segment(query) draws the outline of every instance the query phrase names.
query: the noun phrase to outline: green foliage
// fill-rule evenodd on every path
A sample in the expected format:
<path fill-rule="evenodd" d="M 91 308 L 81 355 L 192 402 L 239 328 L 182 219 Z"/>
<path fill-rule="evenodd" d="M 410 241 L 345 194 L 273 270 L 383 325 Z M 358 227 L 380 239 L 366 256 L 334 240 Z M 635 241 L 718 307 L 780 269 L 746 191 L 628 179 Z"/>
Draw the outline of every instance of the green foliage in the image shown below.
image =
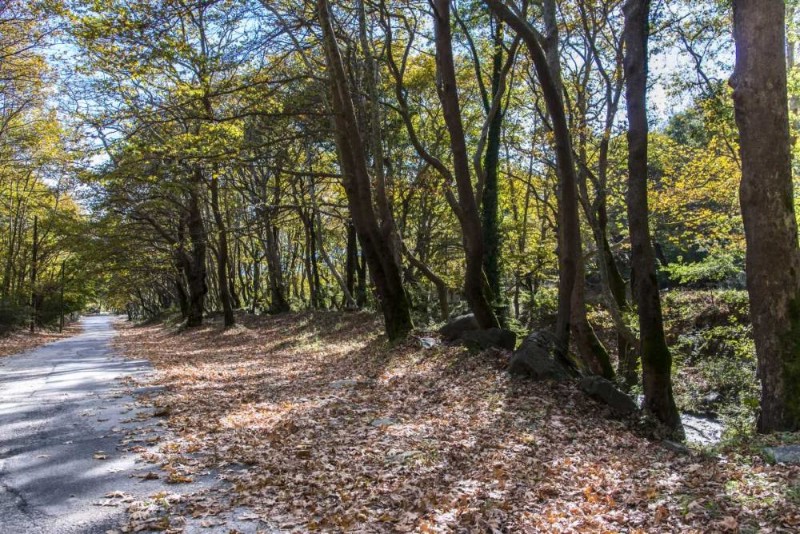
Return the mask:
<path fill-rule="evenodd" d="M 684 262 L 681 256 L 677 261 L 661 267 L 661 271 L 666 274 L 669 279 L 679 284 L 695 287 L 743 287 L 744 277 L 744 258 L 739 254 L 723 251 L 720 251 L 706 255 L 702 260 L 693 262 Z"/>
<path fill-rule="evenodd" d="M 0 301 L 0 336 L 6 335 L 14 330 L 23 326 L 27 321 L 30 316 L 30 307 L 24 306 L 6 301 Z"/>
<path fill-rule="evenodd" d="M 735 290 L 691 291 L 677 290 L 666 293 L 664 298 L 667 333 L 673 355 L 676 378 L 674 382 L 676 401 L 682 410 L 694 412 L 711 412 L 723 418 L 729 438 L 739 434 L 748 435 L 754 430 L 760 392 L 756 374 L 755 348 L 748 316 L 748 300 L 746 291 Z"/>
<path fill-rule="evenodd" d="M 0 277 L 4 283 L 5 323 L 24 321 L 31 292 L 37 295 L 39 321 L 52 324 L 60 312 L 59 265 L 67 261 L 64 307 L 67 313 L 95 303 L 152 317 L 178 309 L 179 291 L 187 282 L 179 260 L 192 243 L 187 228 L 191 195 L 198 196 L 209 291 L 205 308 L 219 309 L 218 261 L 220 225 L 210 214 L 208 184 L 216 179 L 229 244 L 231 288 L 241 308 L 260 313 L 270 308 L 272 284 L 282 286 L 293 309 L 342 307 L 344 291 L 337 275 L 354 275 L 348 244 L 349 204 L 329 125 L 328 91 L 313 13 L 307 5 L 236 0 L 188 3 L 171 0 L 76 0 L 52 3 L 70 47 L 68 89 L 74 101 L 66 123 L 47 96 L 54 75 L 47 56 L 33 45 L 0 65 L 0 78 L 14 81 L 3 102 L 24 107 L 0 134 Z M 463 236 L 446 196 L 457 191 L 437 166 L 450 168 L 452 156 L 438 98 L 436 57 L 431 41 L 428 3 L 367 3 L 365 43 L 360 40 L 356 3 L 331 2 L 361 129 L 381 135 L 388 203 L 405 246 L 435 277 L 403 259 L 404 281 L 420 324 L 439 319 L 438 295 L 430 278 L 443 280 L 458 313 L 463 276 Z M 652 237 L 665 261 L 661 273 L 669 283 L 687 287 L 740 287 L 744 246 L 738 195 L 740 172 L 731 93 L 721 76 L 730 44 L 729 13 L 716 2 L 666 4 L 656 15 L 663 30 L 653 35 L 654 54 L 679 52 L 693 63 L 672 79 L 669 88 L 682 102 L 650 136 L 650 216 Z M 587 220 L 607 218 L 607 238 L 624 277 L 629 277 L 626 204 L 627 156 L 622 99 L 622 0 L 600 3 L 559 2 L 558 17 L 565 96 L 581 179 L 591 321 L 616 337 L 599 293 L 595 235 Z M 519 333 L 551 326 L 557 309 L 557 184 L 550 130 L 529 55 L 519 52 L 504 99 L 498 186 L 500 299 L 512 309 L 509 324 Z M 699 407 L 702 394 L 724 391 L 725 406 L 740 406 L 744 418 L 752 416 L 752 342 L 739 292 L 717 292 L 668 295 L 665 305 L 678 375 L 688 380 L 677 388 L 683 408 Z M 458 88 L 468 150 L 477 163 L 486 114 L 481 95 L 490 79 L 494 23 L 483 2 L 455 3 L 461 19 L 454 27 Z M 26 42 L 25 35 L 41 37 L 42 28 L 29 15 L 12 27 L 0 27 L 0 40 Z M 33 215 L 41 222 L 39 276 L 34 288 L 30 283 Z M 79 205 L 66 181 L 76 176 L 93 192 Z M 366 53 L 375 61 L 377 102 L 366 86 Z M 791 95 L 799 93 L 797 68 L 789 72 Z M 80 145 L 66 133 L 75 129 L 91 140 Z M 378 172 L 377 154 L 365 154 L 370 172 Z M 636 331 L 635 311 L 627 309 L 622 318 Z M 510 49 L 514 34 L 506 29 L 504 49 Z M 474 189 L 479 190 L 480 171 L 472 168 Z M 12 3 L 27 14 L 24 1 Z M 538 21 L 540 5 L 529 14 Z M 789 36 L 798 34 L 792 20 Z"/>
<path fill-rule="evenodd" d="M 527 312 L 523 317 L 527 325 L 532 329 L 545 328 L 552 326 L 555 318 L 558 306 L 558 295 L 557 288 L 553 287 L 542 287 L 534 294 L 526 294 L 523 300 L 523 305 Z"/>

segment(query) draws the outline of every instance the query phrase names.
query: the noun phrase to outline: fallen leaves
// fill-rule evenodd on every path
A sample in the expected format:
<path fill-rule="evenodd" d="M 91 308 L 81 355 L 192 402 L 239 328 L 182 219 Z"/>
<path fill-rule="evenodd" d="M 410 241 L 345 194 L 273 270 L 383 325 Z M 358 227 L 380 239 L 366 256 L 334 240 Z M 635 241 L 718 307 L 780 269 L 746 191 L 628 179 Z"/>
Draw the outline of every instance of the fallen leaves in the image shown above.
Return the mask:
<path fill-rule="evenodd" d="M 82 332 L 82 327 L 76 322 L 65 327 L 63 332 L 59 333 L 54 331 L 41 330 L 37 330 L 34 334 L 30 334 L 26 329 L 19 330 L 8 335 L 0 336 L 0 357 L 13 355 L 32 350 L 42 345 L 77 335 Z"/>
<path fill-rule="evenodd" d="M 669 516 L 669 510 L 666 506 L 662 504 L 656 508 L 655 513 L 654 520 L 656 524 L 660 524 L 664 522 Z"/>
<path fill-rule="evenodd" d="M 157 410 L 166 407 L 169 426 L 181 438 L 159 444 L 167 476 L 181 481 L 201 469 L 218 470 L 229 485 L 231 503 L 247 506 L 285 531 L 440 532 L 463 531 L 500 532 L 705 532 L 787 528 L 799 519 L 790 489 L 798 483 L 799 469 L 766 465 L 755 455 L 734 458 L 675 453 L 630 432 L 622 422 L 600 418 L 595 406 L 570 386 L 511 380 L 496 354 L 471 355 L 462 349 L 437 345 L 423 350 L 416 339 L 390 348 L 380 335 L 380 325 L 368 314 L 309 313 L 267 318 L 247 318 L 247 328 L 223 337 L 216 325 L 177 333 L 157 326 L 122 329 L 119 344 L 129 356 L 149 358 L 159 370 L 166 390 L 153 400 Z"/>

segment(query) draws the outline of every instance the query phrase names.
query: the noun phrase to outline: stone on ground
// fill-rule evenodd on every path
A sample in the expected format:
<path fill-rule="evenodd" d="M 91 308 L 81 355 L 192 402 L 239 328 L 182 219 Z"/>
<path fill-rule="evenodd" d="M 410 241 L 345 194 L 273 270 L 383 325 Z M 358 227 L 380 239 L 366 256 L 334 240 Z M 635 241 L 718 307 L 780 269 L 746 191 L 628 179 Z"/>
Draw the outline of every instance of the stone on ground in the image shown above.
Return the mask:
<path fill-rule="evenodd" d="M 613 410 L 620 415 L 628 415 L 638 411 L 637 403 L 629 396 L 616 387 L 614 383 L 600 376 L 587 376 L 580 380 L 579 384 L 579 388 L 593 398 L 608 405 Z"/>
<path fill-rule="evenodd" d="M 451 342 L 460 339 L 465 332 L 477 330 L 479 329 L 479 325 L 474 315 L 472 313 L 456 317 L 440 328 L 439 332 L 445 340 Z"/>
<path fill-rule="evenodd" d="M 567 379 L 575 375 L 575 370 L 555 354 L 555 340 L 551 332 L 545 331 L 537 331 L 530 334 L 515 352 L 511 359 L 508 370 L 511 374 L 530 377 L 536 380 L 550 379 L 559 381 Z"/>
<path fill-rule="evenodd" d="M 461 335 L 461 340 L 465 345 L 483 350 L 491 348 L 500 348 L 508 350 L 514 350 L 516 343 L 516 334 L 512 331 L 499 328 L 490 328 L 490 329 L 466 331 Z"/>
<path fill-rule="evenodd" d="M 780 463 L 788 465 L 800 465 L 800 444 L 796 444 L 794 445 L 787 445 L 772 447 L 766 447 L 764 451 L 769 459 L 775 463 Z"/>

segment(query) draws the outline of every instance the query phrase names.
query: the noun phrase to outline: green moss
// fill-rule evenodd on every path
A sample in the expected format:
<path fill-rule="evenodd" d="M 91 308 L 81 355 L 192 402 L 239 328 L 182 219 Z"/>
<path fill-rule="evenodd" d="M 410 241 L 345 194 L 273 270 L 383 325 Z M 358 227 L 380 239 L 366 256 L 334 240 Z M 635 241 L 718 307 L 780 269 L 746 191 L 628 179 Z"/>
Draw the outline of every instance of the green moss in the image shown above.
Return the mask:
<path fill-rule="evenodd" d="M 789 502 L 797 506 L 800 506 L 800 483 L 796 483 L 798 484 L 790 485 L 787 489 L 786 498 Z"/>
<path fill-rule="evenodd" d="M 601 366 L 603 377 L 609 380 L 614 380 L 615 374 L 608 352 L 595 333 L 590 324 L 589 327 L 589 333 L 591 349 Z"/>

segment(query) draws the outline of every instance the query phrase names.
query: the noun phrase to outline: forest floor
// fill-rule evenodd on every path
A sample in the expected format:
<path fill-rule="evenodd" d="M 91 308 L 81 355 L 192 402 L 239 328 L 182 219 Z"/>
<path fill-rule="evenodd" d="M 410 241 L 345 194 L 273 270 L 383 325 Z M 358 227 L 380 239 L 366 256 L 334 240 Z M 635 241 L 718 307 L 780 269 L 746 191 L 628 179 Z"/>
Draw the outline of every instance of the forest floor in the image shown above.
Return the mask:
<path fill-rule="evenodd" d="M 673 450 L 635 430 L 638 425 L 613 418 L 606 408 L 585 397 L 574 385 L 514 380 L 505 371 L 509 354 L 491 351 L 476 354 L 456 347 L 421 348 L 417 338 L 390 347 L 381 334 L 380 321 L 365 313 L 312 312 L 271 317 L 241 317 L 242 325 L 224 331 L 218 321 L 190 331 L 159 323 L 145 326 L 119 325 L 116 347 L 130 357 L 149 359 L 158 371 L 157 382 L 166 389 L 151 399 L 177 437 L 160 445 L 161 465 L 190 481 L 195 471 L 223 470 L 228 483 L 226 506 L 245 505 L 280 531 L 375 532 L 794 532 L 800 529 L 800 467 L 768 465 L 759 453 L 763 441 L 742 441 L 709 449 Z M 214 513 L 198 506 L 196 514 Z"/>
<path fill-rule="evenodd" d="M 65 326 L 64 331 L 60 333 L 56 331 L 44 330 L 38 330 L 32 334 L 26 329 L 16 331 L 4 336 L 0 336 L 0 357 L 12 355 L 31 350 L 45 344 L 77 335 L 81 332 L 81 327 L 78 321 Z"/>

